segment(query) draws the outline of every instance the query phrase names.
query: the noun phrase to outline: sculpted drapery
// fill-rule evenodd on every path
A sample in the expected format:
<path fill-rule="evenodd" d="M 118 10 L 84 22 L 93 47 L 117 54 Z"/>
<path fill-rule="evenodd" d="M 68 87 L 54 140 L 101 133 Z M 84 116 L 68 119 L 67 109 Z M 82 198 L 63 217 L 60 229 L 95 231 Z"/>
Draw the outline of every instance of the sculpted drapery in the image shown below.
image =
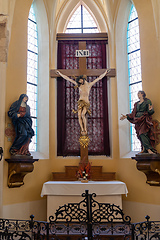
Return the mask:
<path fill-rule="evenodd" d="M 138 139 L 141 141 L 142 147 L 143 147 L 147 150 L 143 150 L 146 151 L 149 149 L 151 149 L 154 153 L 155 151 L 154 147 L 155 145 L 155 139 L 152 128 L 153 126 L 152 120 L 152 116 L 154 112 L 154 109 L 149 110 L 149 105 L 153 105 L 152 104 L 150 100 L 146 98 L 141 104 L 139 101 L 134 104 L 134 107 L 132 113 L 128 114 L 127 113 L 127 117 L 128 121 L 134 124 L 135 124 L 135 128 Z"/>
<path fill-rule="evenodd" d="M 32 120 L 30 114 L 30 108 L 27 104 L 26 102 L 25 107 L 21 106 L 24 98 L 25 96 L 28 100 L 28 96 L 25 94 L 21 94 L 18 100 L 13 103 L 10 108 L 8 112 L 8 116 L 12 119 L 12 122 L 15 128 L 16 136 L 12 145 L 10 149 L 10 153 L 13 155 L 17 154 L 24 155 L 30 155 L 28 148 L 32 136 L 34 136 L 34 131 L 32 128 Z"/>

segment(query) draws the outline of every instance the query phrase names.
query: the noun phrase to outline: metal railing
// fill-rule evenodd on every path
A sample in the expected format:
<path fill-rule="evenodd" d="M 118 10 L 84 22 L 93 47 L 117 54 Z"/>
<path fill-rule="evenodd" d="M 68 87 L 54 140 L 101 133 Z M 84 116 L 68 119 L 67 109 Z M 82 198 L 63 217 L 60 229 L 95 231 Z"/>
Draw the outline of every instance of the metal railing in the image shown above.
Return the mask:
<path fill-rule="evenodd" d="M 3 148 L 1 146 L 0 148 L 0 162 L 2 160 L 3 152 Z"/>
<path fill-rule="evenodd" d="M 122 209 L 118 206 L 114 204 L 104 203 L 100 203 L 95 200 L 96 194 L 89 194 L 87 189 L 81 196 L 85 198 L 81 202 L 77 203 L 69 203 L 59 207 L 56 211 L 55 216 L 50 216 L 48 222 L 42 221 L 35 221 L 33 215 L 30 216 L 30 220 L 18 220 L 0 219 L 0 240 L 54 240 L 72 240 L 85 239 L 90 240 L 117 239 L 121 239 L 144 240 L 160 239 L 159 231 L 160 229 L 160 222 L 149 221 L 148 215 L 145 222 L 137 223 L 132 224 L 129 216 L 124 216 Z"/>

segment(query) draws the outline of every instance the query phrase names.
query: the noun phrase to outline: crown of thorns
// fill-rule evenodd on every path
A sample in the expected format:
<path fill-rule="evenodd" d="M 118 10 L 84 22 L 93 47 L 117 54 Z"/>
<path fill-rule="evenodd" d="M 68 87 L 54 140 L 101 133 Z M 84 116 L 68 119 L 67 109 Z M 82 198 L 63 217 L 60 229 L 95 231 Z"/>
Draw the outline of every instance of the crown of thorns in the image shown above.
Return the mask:
<path fill-rule="evenodd" d="M 81 75 L 76 78 L 74 75 L 73 77 L 78 85 L 75 86 L 76 89 L 78 87 L 82 84 L 78 82 L 80 81 L 78 80 L 82 79 L 87 81 L 87 76 L 85 75 Z"/>

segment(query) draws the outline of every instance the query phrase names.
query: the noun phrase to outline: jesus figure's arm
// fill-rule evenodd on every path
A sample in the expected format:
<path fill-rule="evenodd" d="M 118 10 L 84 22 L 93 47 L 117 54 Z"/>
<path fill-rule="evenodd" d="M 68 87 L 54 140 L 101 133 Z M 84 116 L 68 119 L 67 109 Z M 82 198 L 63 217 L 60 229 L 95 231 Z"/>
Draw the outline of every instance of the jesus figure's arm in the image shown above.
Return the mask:
<path fill-rule="evenodd" d="M 69 81 L 75 85 L 77 85 L 76 81 L 73 80 L 67 76 L 63 74 L 59 71 L 57 71 L 57 75 L 58 74 L 66 80 Z"/>
<path fill-rule="evenodd" d="M 100 80 L 112 70 L 108 69 L 106 71 L 97 78 L 92 82 L 90 84 L 91 87 L 97 82 Z"/>

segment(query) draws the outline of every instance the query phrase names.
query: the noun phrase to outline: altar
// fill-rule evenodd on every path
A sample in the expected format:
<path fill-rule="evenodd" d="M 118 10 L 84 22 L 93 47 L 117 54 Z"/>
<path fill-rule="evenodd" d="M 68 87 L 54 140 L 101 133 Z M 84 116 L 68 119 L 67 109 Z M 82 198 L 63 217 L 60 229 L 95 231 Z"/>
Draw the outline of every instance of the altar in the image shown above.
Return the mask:
<path fill-rule="evenodd" d="M 128 191 L 125 183 L 120 181 L 90 181 L 87 183 L 83 183 L 79 181 L 48 181 L 43 184 L 43 187 L 41 192 L 41 196 L 42 198 L 45 194 L 47 197 L 47 221 L 49 217 L 49 216 L 54 215 L 57 209 L 61 206 L 68 203 L 77 203 L 84 199 L 80 196 L 86 191 L 84 190 L 89 190 L 89 193 L 96 193 L 97 197 L 94 199 L 98 201 L 98 202 L 115 204 L 116 205 L 120 206 L 121 209 L 122 207 L 122 194 L 125 194 L 127 196 Z"/>

